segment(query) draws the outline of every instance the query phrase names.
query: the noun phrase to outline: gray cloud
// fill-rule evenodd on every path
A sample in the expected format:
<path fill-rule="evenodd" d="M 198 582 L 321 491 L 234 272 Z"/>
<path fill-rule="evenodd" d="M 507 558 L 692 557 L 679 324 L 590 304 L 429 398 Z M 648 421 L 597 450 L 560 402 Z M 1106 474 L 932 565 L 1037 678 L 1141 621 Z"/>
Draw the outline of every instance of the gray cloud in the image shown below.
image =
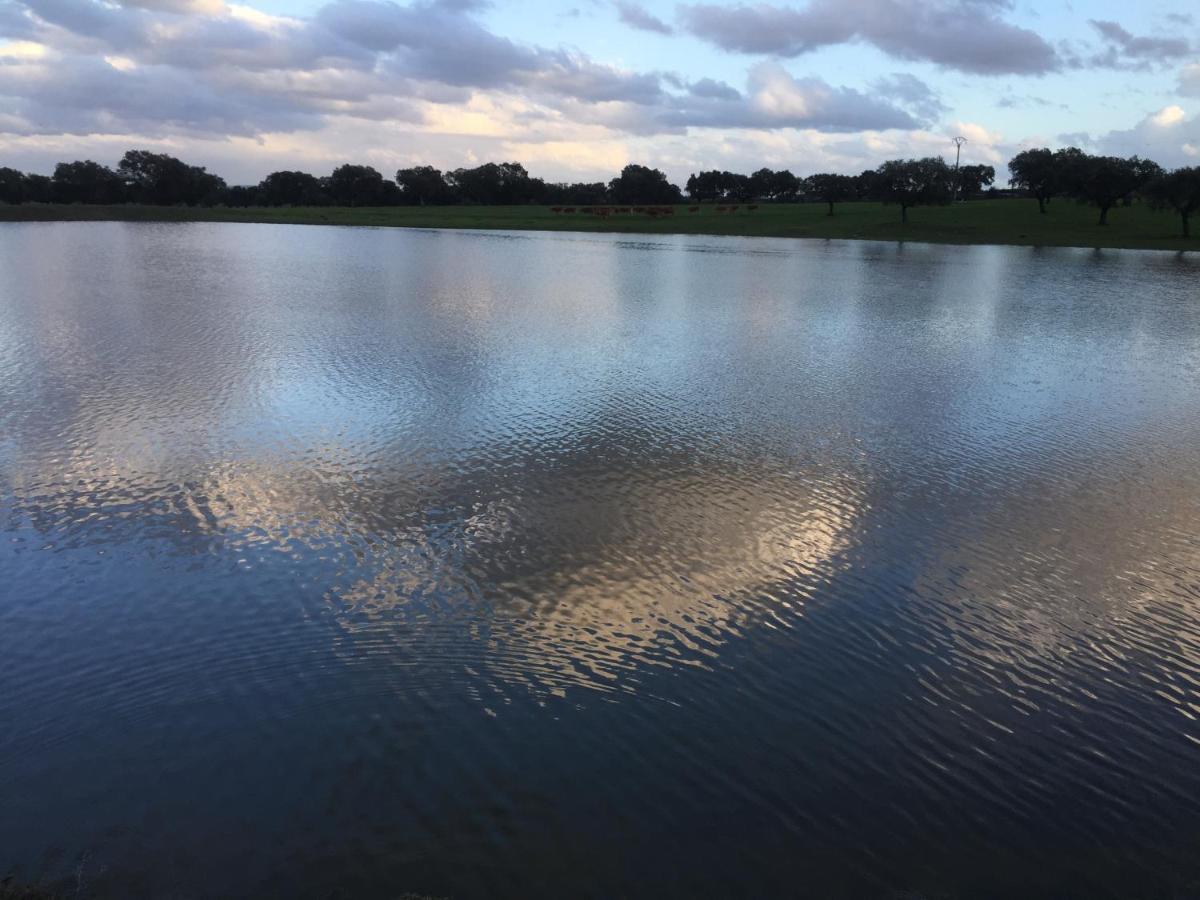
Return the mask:
<path fill-rule="evenodd" d="M 719 100 L 734 101 L 741 99 L 741 93 L 733 87 L 722 81 L 718 81 L 708 78 L 703 78 L 688 86 L 689 92 L 696 97 Z"/>
<path fill-rule="evenodd" d="M 54 67 L 25 79 L 13 109 L 22 126 L 10 130 L 28 134 L 94 134 L 120 129 L 150 136 L 171 134 L 251 136 L 265 130 L 293 130 L 318 124 L 321 104 L 294 98 L 286 106 L 261 95 L 222 92 L 215 84 L 199 81 L 184 72 L 165 67 L 148 67 L 128 72 L 119 71 L 99 60 L 82 59 Z"/>
<path fill-rule="evenodd" d="M 389 71 L 410 78 L 455 86 L 488 89 L 512 87 L 530 87 L 591 101 L 655 102 L 662 93 L 659 75 L 624 72 L 569 52 L 521 45 L 487 30 L 474 20 L 437 5 L 402 6 L 387 0 L 337 0 L 318 11 L 314 22 L 344 40 L 380 55 L 388 54 L 382 65 Z"/>
<path fill-rule="evenodd" d="M 1165 64 L 1190 54 L 1192 49 L 1189 41 L 1184 38 L 1135 36 L 1117 22 L 1093 19 L 1089 21 L 1107 44 L 1106 49 L 1083 60 L 1081 65 L 1093 67 L 1132 68 L 1147 68 L 1156 64 Z"/>
<path fill-rule="evenodd" d="M 1180 94 L 1187 96 L 1200 97 L 1200 62 L 1186 67 L 1180 72 L 1178 82 L 1178 90 Z"/>
<path fill-rule="evenodd" d="M 1066 104 L 1052 102 L 1044 98 L 1033 95 L 1027 95 L 1017 96 L 1009 94 L 998 99 L 996 103 L 998 107 L 1018 109 L 1033 106 L 1043 108 L 1051 108 L 1068 109 Z"/>
<path fill-rule="evenodd" d="M 724 6 L 709 4 L 682 5 L 678 10 L 682 23 L 692 33 L 725 50 L 793 57 L 821 47 L 862 40 L 899 59 L 928 61 L 952 69 L 981 74 L 1039 74 L 1059 69 L 1060 62 L 1053 48 L 1034 32 L 1005 22 L 998 13 L 1008 8 L 1004 0 L 812 0 L 803 8 L 767 4 Z"/>
<path fill-rule="evenodd" d="M 877 80 L 872 86 L 876 93 L 892 100 L 909 110 L 926 122 L 931 123 L 939 119 L 948 110 L 939 95 L 922 80 L 909 73 L 894 73 L 889 76 Z"/>
<path fill-rule="evenodd" d="M 638 5 L 624 0 L 618 0 L 615 4 L 620 20 L 627 25 L 636 29 L 667 35 L 673 34 L 673 28 Z"/>
<path fill-rule="evenodd" d="M 124 7 L 96 0 L 12 0 L 20 14 L 0 19 L 0 34 L 19 34 L 54 49 L 52 56 L 5 63 L 0 81 L 0 132 L 15 134 L 138 134 L 149 136 L 255 137 L 268 133 L 319 129 L 329 121 L 421 121 L 421 101 L 461 105 L 479 91 L 507 91 L 533 104 L 524 115 L 533 140 L 550 140 L 556 121 L 594 124 L 636 135 L 680 133 L 694 127 L 762 129 L 801 128 L 833 132 L 914 128 L 938 112 L 937 98 L 920 80 L 898 74 L 868 93 L 792 75 L 775 62 L 752 69 L 744 92 L 711 78 L 690 82 L 671 72 L 627 72 L 569 50 L 521 44 L 490 32 L 472 14 L 473 0 L 427 0 L 406 6 L 384 0 L 334 0 L 308 19 L 273 18 L 209 5 L 213 0 L 130 0 Z"/>
<path fill-rule="evenodd" d="M 28 15 L 26 11 L 14 3 L 0 3 L 0 34 L 10 39 L 24 39 L 31 36 L 35 30 L 35 25 Z"/>
<path fill-rule="evenodd" d="M 884 99 L 871 96 L 850 88 L 833 86 L 816 77 L 795 78 L 778 63 L 762 63 L 750 71 L 744 96 L 726 85 L 723 91 L 713 83 L 700 84 L 700 89 L 659 113 L 658 122 L 671 129 L 689 126 L 723 128 L 806 128 L 832 132 L 845 132 L 866 130 L 909 129 L 919 126 L 920 122 L 907 112 Z"/>

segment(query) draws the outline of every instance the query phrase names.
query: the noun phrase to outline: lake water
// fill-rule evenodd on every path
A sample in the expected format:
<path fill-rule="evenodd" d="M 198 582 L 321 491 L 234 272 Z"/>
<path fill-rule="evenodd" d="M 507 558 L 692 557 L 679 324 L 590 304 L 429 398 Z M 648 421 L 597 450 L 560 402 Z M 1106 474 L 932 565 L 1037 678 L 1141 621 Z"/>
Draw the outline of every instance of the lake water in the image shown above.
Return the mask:
<path fill-rule="evenodd" d="M 1160 253 L 682 237 L 443 232 L 218 224 L 108 224 L 0 225 L 0 872 L 111 897 L 309 896 L 721 897 L 1192 897 L 1200 884 L 1200 259 Z"/>

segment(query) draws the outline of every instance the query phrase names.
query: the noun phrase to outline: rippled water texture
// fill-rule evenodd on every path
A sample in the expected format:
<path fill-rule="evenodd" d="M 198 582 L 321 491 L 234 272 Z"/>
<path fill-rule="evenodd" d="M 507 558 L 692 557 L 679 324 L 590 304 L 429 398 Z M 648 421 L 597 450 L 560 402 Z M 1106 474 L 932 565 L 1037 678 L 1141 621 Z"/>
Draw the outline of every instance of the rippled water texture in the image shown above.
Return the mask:
<path fill-rule="evenodd" d="M 1200 872 L 1200 261 L 1166 254 L 763 240 L 420 232 L 251 225 L 31 224 L 0 226 L 0 871 L 84 888 L 84 896 L 394 896 L 407 890 L 448 897 L 717 896 L 1192 897 Z"/>

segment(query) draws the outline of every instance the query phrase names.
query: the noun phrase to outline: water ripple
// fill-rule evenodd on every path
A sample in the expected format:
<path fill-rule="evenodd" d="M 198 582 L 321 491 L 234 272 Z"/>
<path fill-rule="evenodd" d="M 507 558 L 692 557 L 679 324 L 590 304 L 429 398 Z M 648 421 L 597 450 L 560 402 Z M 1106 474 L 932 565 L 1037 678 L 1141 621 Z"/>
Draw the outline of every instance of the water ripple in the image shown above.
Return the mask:
<path fill-rule="evenodd" d="M 93 859 L 97 896 L 383 895 L 411 890 L 439 896 L 792 895 L 800 884 L 811 896 L 1182 897 L 1200 881 L 1200 350 L 1195 261 L 1157 254 L 788 241 L 110 224 L 5 225 L 0 252 L 0 620 L 0 867 L 54 883 Z"/>

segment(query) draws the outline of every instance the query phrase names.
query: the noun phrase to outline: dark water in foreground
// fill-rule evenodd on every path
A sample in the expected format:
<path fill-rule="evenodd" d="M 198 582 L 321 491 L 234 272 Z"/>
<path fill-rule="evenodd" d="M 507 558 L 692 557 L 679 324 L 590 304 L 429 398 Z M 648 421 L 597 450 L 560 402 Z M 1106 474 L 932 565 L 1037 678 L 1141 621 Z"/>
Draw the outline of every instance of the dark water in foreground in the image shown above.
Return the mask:
<path fill-rule="evenodd" d="M 1176 897 L 1200 884 L 1200 261 L 1163 254 L 722 239 L 448 233 L 242 225 L 0 225 L 0 868 L 110 896 L 393 896 L 406 890 L 453 897 L 781 896 L 886 897 L 902 889 L 958 897 Z"/>

